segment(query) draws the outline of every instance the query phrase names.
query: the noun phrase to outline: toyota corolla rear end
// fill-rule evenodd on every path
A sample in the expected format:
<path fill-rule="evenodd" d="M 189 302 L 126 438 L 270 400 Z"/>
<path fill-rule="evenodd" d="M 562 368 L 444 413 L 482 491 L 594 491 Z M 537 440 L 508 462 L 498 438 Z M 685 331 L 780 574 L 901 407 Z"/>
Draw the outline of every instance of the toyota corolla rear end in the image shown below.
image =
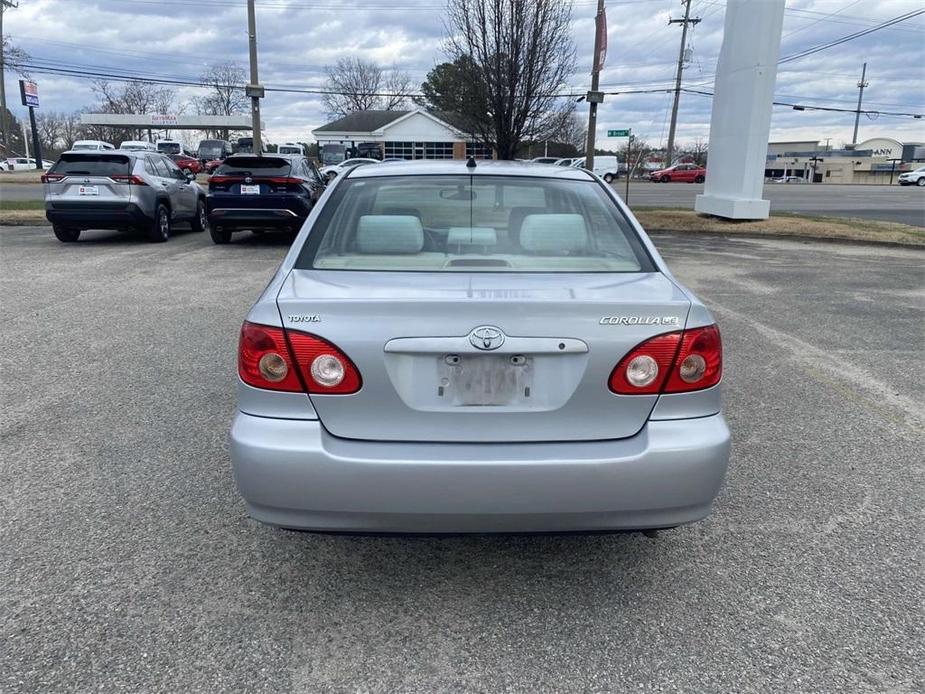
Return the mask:
<path fill-rule="evenodd" d="M 239 407 L 230 436 L 237 483 L 252 517 L 277 526 L 326 531 L 397 532 L 522 532 L 666 529 L 706 517 L 721 485 L 729 456 L 729 433 L 721 411 L 722 352 L 719 331 L 706 308 L 673 279 L 632 216 L 600 180 L 584 171 L 483 163 L 471 169 L 459 161 L 384 169 L 364 166 L 339 179 L 319 202 L 280 268 L 242 326 L 239 353 Z"/>

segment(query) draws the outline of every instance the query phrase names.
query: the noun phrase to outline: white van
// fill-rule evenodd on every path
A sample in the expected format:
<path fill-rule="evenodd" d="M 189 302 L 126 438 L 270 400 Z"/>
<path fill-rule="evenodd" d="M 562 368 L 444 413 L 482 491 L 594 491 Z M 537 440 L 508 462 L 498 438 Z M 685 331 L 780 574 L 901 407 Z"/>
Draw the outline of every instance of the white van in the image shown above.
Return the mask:
<path fill-rule="evenodd" d="M 125 151 L 150 151 L 154 152 L 157 151 L 155 146 L 153 143 L 146 141 L 125 141 L 120 144 L 119 149 Z"/>
<path fill-rule="evenodd" d="M 92 151 L 115 150 L 114 145 L 102 141 L 94 140 L 79 140 L 74 142 L 69 151 Z"/>
<path fill-rule="evenodd" d="M 619 162 L 617 156 L 607 155 L 595 155 L 594 160 L 594 168 L 593 173 L 603 178 L 608 184 L 619 177 Z M 574 161 L 571 166 L 577 168 L 585 168 L 585 158 L 582 157 Z"/>
<path fill-rule="evenodd" d="M 304 153 L 302 146 L 295 143 L 286 143 L 278 146 L 277 153 L 281 155 L 303 155 Z"/>

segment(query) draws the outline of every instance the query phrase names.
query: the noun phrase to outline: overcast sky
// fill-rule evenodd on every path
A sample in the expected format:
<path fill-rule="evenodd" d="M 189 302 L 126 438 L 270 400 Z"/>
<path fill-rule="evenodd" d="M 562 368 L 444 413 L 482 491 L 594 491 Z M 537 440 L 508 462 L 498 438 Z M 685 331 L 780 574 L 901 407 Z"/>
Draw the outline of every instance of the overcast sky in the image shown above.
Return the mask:
<path fill-rule="evenodd" d="M 151 77 L 195 80 L 210 63 L 232 60 L 247 64 L 246 0 L 19 0 L 19 8 L 6 12 L 4 27 L 16 43 L 45 64 L 106 72 L 129 72 Z M 310 88 L 324 85 L 324 66 L 343 56 L 356 55 L 407 71 L 418 84 L 432 67 L 443 60 L 444 2 L 440 0 L 256 0 L 261 82 L 270 87 Z M 864 108 L 925 113 L 925 14 L 908 21 L 780 67 L 775 94 L 778 100 L 813 105 L 854 108 L 862 62 L 868 62 Z M 671 87 L 682 30 L 666 21 L 682 14 L 681 0 L 608 0 L 609 52 L 601 83 L 605 90 Z M 782 57 L 868 27 L 924 6 L 921 0 L 788 0 L 783 29 Z M 621 142 L 602 137 L 606 128 L 629 128 L 653 144 L 665 142 L 671 97 L 668 93 L 609 96 L 599 112 L 599 146 L 616 148 Z M 693 88 L 710 89 L 721 42 L 725 3 L 713 0 L 693 0 L 692 15 L 703 19 L 690 33 L 691 63 L 685 68 L 684 83 Z M 262 105 L 270 141 L 309 140 L 311 129 L 326 122 L 318 96 L 270 93 Z M 799 112 L 780 106 L 774 108 L 771 139 L 830 139 L 834 146 L 851 140 L 853 113 Z M 34 73 L 40 87 L 43 109 L 74 110 L 94 104 L 88 80 Z M 572 28 L 580 65 L 570 84 L 579 93 L 588 89 L 596 0 L 574 0 Z M 882 115 L 874 120 L 862 115 L 859 140 L 882 135 L 906 141 L 925 141 L 925 121 Z M 682 95 L 678 134 L 681 143 L 708 137 L 711 99 L 704 96 Z M 186 87 L 176 89 L 179 104 L 200 92 Z M 19 104 L 12 76 L 7 76 L 10 104 Z"/>

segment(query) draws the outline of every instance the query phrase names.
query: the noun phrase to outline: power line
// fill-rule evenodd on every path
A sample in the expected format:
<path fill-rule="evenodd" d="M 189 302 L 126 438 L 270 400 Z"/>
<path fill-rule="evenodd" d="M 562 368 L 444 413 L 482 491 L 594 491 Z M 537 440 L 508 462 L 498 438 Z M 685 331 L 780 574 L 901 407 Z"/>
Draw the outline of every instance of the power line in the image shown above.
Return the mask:
<path fill-rule="evenodd" d="M 907 20 L 920 15 L 925 14 L 925 9 L 919 9 L 893 18 L 871 28 L 841 37 L 832 41 L 817 45 L 783 58 L 779 59 L 779 64 L 783 64 L 794 61 L 836 46 L 872 33 L 887 27 Z"/>

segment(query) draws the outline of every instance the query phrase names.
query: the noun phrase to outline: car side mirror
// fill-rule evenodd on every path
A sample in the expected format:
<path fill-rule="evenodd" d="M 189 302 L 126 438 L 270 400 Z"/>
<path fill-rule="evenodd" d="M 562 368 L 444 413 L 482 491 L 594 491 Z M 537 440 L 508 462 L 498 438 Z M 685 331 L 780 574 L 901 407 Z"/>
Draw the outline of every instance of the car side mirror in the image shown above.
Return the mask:
<path fill-rule="evenodd" d="M 192 173 L 186 174 L 185 173 L 185 177 L 188 182 L 195 182 L 196 180 L 196 174 L 191 172 Z"/>

